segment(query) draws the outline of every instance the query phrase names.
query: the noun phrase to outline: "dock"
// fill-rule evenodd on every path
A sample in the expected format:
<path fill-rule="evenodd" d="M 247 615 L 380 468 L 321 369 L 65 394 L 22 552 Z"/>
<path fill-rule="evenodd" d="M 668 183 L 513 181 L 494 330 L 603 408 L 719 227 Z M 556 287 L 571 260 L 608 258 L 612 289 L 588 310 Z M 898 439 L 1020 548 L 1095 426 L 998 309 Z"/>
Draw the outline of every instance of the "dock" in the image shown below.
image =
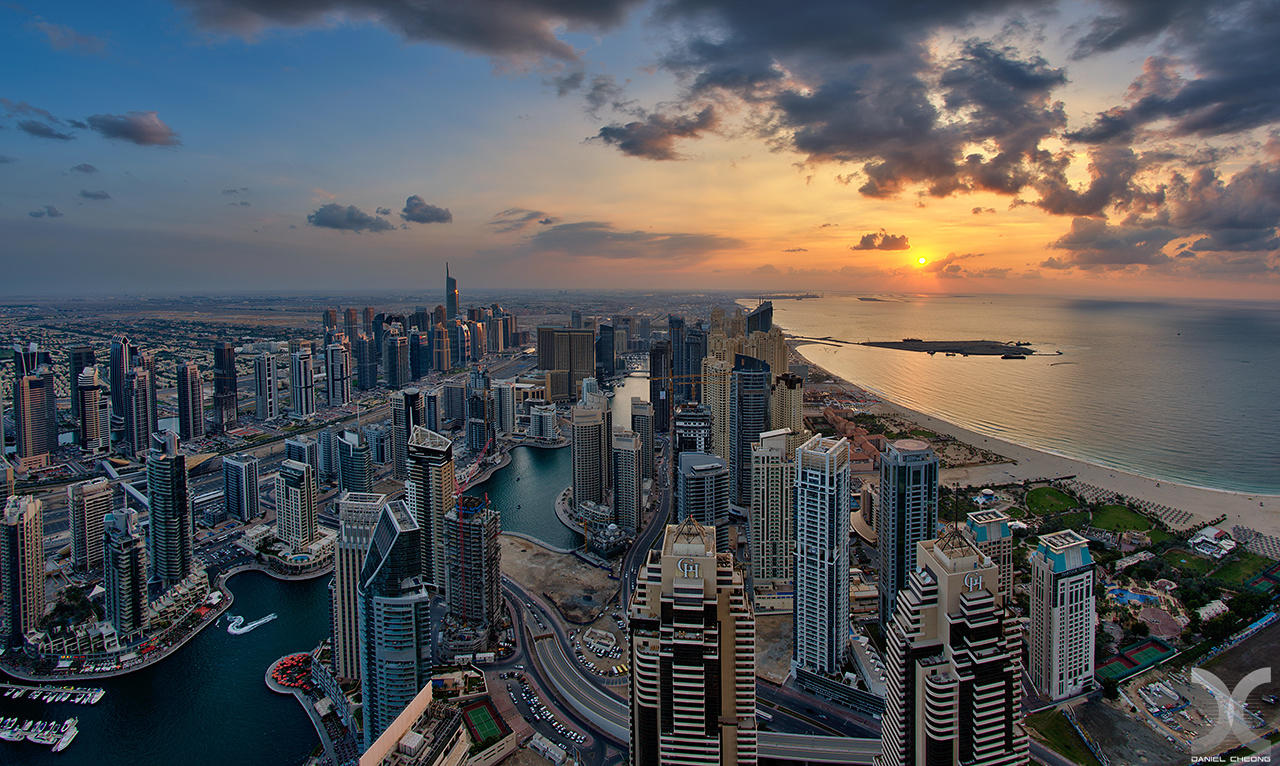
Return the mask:
<path fill-rule="evenodd" d="M 48 686 L 0 683 L 0 697 L 12 699 L 24 699 L 38 702 L 92 705 L 100 701 L 105 694 L 105 690 L 100 688 L 61 686 Z"/>

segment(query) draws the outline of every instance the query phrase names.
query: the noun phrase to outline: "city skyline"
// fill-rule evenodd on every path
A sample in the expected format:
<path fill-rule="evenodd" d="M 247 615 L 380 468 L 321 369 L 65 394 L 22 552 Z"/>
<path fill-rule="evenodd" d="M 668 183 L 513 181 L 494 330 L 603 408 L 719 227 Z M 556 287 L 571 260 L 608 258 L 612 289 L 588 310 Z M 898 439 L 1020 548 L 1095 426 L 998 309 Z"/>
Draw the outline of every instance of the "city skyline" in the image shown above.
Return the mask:
<path fill-rule="evenodd" d="M 614 0 L 585 7 L 550 3 L 524 7 L 496 0 L 436 12 L 395 3 L 334 0 L 305 9 L 262 0 L 181 0 L 116 11 L 77 2 L 44 13 L 8 6 L 0 60 L 25 76 L 0 95 L 0 232 L 18 257 L 6 259 L 6 294 L 182 293 L 258 287 L 384 289 L 420 282 L 424 293 L 436 291 L 445 260 L 464 284 L 498 288 L 660 288 L 678 280 L 747 292 L 765 289 L 1271 298 L 1279 295 L 1280 140 L 1273 56 L 1277 19 L 1265 2 L 1189 3 L 1151 15 L 1121 3 L 991 3 L 980 6 L 929 5 L 907 12 L 860 4 L 808 3 L 783 15 L 749 3 Z"/>

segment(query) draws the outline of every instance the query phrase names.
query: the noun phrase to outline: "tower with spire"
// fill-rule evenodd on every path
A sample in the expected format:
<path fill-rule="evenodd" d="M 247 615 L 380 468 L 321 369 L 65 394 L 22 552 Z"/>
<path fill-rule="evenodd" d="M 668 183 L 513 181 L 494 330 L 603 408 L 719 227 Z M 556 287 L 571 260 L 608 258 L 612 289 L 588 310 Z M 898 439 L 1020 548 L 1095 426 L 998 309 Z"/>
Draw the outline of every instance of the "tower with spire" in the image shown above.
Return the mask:
<path fill-rule="evenodd" d="M 459 305 L 459 293 L 456 279 L 450 275 L 448 262 L 446 262 L 446 288 L 445 292 L 446 320 L 452 320 L 457 318 Z"/>

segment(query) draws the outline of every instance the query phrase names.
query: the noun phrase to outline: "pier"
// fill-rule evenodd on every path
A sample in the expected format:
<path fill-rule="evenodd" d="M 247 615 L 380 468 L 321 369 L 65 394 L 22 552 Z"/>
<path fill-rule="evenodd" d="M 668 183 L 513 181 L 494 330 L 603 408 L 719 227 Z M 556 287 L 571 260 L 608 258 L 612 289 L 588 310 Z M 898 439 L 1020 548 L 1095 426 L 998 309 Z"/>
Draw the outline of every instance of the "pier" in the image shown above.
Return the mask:
<path fill-rule="evenodd" d="M 96 704 L 105 694 L 105 690 L 98 688 L 76 687 L 65 686 L 57 687 L 32 685 L 12 684 L 0 684 L 0 692 L 5 698 L 30 700 L 49 703 L 64 703 L 88 705 Z"/>

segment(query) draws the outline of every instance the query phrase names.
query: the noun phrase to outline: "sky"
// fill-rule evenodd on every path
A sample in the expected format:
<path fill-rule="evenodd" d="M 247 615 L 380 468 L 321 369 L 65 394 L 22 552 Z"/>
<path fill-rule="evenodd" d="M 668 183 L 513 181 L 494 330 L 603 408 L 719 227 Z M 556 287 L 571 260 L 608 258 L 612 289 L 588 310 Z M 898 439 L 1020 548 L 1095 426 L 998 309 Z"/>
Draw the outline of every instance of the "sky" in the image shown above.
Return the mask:
<path fill-rule="evenodd" d="M 0 164 L 0 294 L 94 294 L 438 288 L 446 259 L 463 284 L 489 287 L 1052 294 L 1280 299 L 1280 5 L 1273 0 L 1052 2 L 661 0 L 185 0 L 108 3 L 0 4 Z"/>

